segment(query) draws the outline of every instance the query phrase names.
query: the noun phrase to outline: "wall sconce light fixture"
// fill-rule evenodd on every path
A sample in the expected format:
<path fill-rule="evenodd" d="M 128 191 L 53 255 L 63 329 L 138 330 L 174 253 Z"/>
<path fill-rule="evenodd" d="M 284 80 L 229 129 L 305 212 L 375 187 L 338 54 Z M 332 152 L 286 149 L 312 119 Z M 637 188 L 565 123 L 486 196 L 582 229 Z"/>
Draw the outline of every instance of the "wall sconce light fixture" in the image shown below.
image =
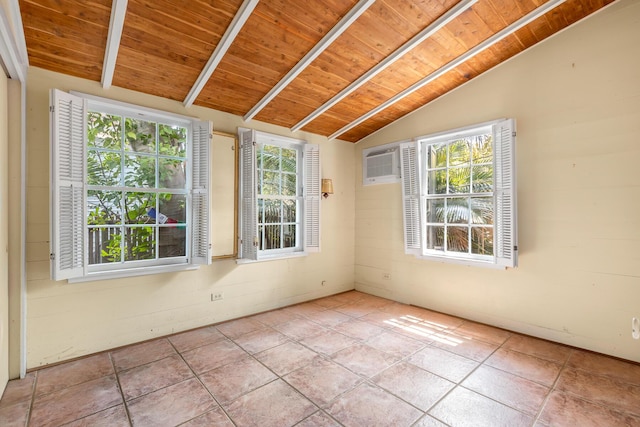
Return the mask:
<path fill-rule="evenodd" d="M 321 184 L 321 191 L 324 198 L 328 198 L 329 194 L 333 194 L 333 188 L 332 179 L 322 179 Z"/>

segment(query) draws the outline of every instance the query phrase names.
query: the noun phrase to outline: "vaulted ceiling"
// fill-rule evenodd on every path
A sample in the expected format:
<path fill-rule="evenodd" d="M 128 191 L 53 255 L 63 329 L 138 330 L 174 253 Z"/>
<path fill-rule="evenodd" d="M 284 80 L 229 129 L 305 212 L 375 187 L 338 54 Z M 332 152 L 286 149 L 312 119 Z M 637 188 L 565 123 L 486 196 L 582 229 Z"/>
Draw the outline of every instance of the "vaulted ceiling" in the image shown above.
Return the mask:
<path fill-rule="evenodd" d="M 248 121 L 253 119 L 349 141 L 354 143 L 616 0 L 223 0 L 35 0 L 19 0 L 30 65 L 112 85 L 243 116 Z"/>

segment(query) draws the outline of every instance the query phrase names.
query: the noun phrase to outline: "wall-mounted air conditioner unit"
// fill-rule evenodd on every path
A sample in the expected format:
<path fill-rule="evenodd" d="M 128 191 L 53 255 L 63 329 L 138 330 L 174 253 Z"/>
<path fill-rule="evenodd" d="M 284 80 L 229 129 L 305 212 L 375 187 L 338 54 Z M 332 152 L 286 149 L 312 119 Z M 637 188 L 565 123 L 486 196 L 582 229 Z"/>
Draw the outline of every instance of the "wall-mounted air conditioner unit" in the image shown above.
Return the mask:
<path fill-rule="evenodd" d="M 369 185 L 398 182 L 400 181 L 399 146 L 400 142 L 396 142 L 389 144 L 368 148 L 363 150 L 363 185 Z"/>

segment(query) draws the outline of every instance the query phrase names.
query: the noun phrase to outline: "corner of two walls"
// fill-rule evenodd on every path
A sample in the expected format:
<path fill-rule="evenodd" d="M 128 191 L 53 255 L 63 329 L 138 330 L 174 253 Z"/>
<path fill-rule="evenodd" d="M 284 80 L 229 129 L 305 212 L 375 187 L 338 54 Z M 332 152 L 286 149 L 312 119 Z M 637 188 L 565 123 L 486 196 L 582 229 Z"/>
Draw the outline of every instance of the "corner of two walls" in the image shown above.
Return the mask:
<path fill-rule="evenodd" d="M 512 59 L 362 141 L 356 148 L 356 289 L 554 341 L 640 362 L 640 340 L 631 339 L 631 317 L 640 317 L 640 265 L 638 261 L 640 194 L 637 174 L 640 152 L 637 137 L 640 130 L 640 81 L 636 72 L 640 67 L 640 57 L 634 54 L 640 41 L 640 2 L 622 0 Z M 360 159 L 364 148 L 499 118 L 512 117 L 517 120 L 517 158 L 519 253 L 519 268 L 503 271 L 424 261 L 404 254 L 401 193 L 399 184 L 362 187 Z"/>
<path fill-rule="evenodd" d="M 27 218 L 27 332 L 28 368 L 33 368 L 169 334 L 277 308 L 352 289 L 354 285 L 354 188 L 352 169 L 355 150 L 353 144 L 335 141 L 302 132 L 292 134 L 286 129 L 259 122 L 244 123 L 240 117 L 195 106 L 187 109 L 177 102 L 113 87 L 106 91 L 96 83 L 31 67 L 27 87 L 27 137 L 28 175 L 27 202 L 29 212 Z M 74 284 L 51 281 L 49 277 L 49 134 L 48 97 L 50 88 L 73 90 L 212 121 L 215 130 L 235 134 L 238 126 L 254 127 L 260 130 L 303 139 L 320 144 L 322 176 L 333 180 L 335 193 L 322 201 L 322 252 L 304 257 L 239 265 L 233 260 L 220 260 L 194 271 Z M 224 300 L 211 302 L 211 293 L 223 293 Z"/>

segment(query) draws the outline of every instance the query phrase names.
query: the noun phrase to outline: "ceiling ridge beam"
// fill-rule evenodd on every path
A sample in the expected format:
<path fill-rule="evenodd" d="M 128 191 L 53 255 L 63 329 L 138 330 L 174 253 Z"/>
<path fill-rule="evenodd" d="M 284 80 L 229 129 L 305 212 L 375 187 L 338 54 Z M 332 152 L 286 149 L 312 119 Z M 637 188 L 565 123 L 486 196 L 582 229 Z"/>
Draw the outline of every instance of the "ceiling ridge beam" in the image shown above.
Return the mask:
<path fill-rule="evenodd" d="M 374 0 L 360 0 L 316 45 L 268 92 L 244 117 L 244 121 L 249 121 L 254 117 L 285 88 L 328 47 L 376 1 Z"/>
<path fill-rule="evenodd" d="M 195 101 L 217 67 L 242 28 L 249 18 L 260 0 L 245 0 L 238 10 L 218 44 L 211 55 L 207 63 L 196 80 L 183 102 L 185 107 L 190 107 Z"/>
<path fill-rule="evenodd" d="M 314 111 L 291 128 L 292 131 L 297 131 L 314 120 L 384 70 L 394 63 L 425 40 L 430 37 L 477 2 L 479 0 L 462 0 L 442 15 L 405 43 L 368 71 Z"/>
<path fill-rule="evenodd" d="M 103 64 L 101 82 L 104 89 L 109 89 L 112 84 L 117 58 L 121 40 L 126 12 L 128 4 L 128 0 L 113 0 L 110 19 L 107 42 Z"/>
<path fill-rule="evenodd" d="M 455 68 L 474 56 L 480 53 L 511 34 L 558 6 L 567 0 L 549 0 L 548 2 L 534 10 L 484 41 L 455 59 L 446 64 L 406 89 L 386 101 L 332 134 L 328 138 L 329 140 L 334 139 L 350 130 L 416 91 Z"/>

